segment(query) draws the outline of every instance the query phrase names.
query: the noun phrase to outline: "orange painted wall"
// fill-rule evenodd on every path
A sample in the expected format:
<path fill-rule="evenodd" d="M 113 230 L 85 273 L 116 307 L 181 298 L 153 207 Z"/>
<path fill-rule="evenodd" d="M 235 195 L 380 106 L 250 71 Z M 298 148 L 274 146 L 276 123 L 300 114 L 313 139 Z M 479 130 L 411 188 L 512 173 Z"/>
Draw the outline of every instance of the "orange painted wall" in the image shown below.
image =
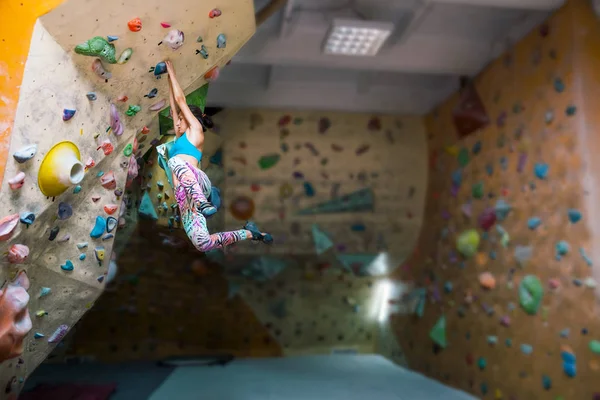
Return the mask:
<path fill-rule="evenodd" d="M 507 399 L 594 399 L 600 396 L 600 356 L 590 349 L 591 340 L 600 340 L 600 321 L 593 279 L 595 272 L 580 253 L 581 248 L 594 259 L 594 208 L 599 207 L 590 192 L 593 186 L 585 177 L 598 176 L 598 137 L 598 84 L 600 80 L 600 32 L 598 19 L 586 0 L 571 0 L 548 20 L 544 28 L 536 29 L 478 76 L 475 85 L 490 117 L 490 125 L 461 140 L 457 137 L 451 114 L 459 99 L 456 94 L 425 119 L 430 134 L 429 151 L 438 155 L 431 168 L 425 217 L 417 253 L 399 272 L 402 280 L 410 280 L 428 291 L 424 316 L 393 317 L 393 325 L 411 368 L 482 398 Z M 519 285 L 526 274 L 539 277 L 545 293 L 537 315 L 528 315 L 519 304 Z M 514 208 L 505 220 L 495 222 L 509 234 L 510 240 L 505 246 L 495 226 L 485 235 L 477 220 L 486 207 L 494 208 L 498 199 L 503 199 Z M 465 259 L 456 252 L 456 241 L 460 232 L 476 228 L 482 237 L 477 256 Z M 429 333 L 441 316 L 445 316 L 447 348 L 435 348 Z M 560 354 L 566 351 L 575 355 L 577 373 L 568 377 Z M 532 247 L 532 256 L 523 266 L 518 263 L 514 253 L 518 245 Z M 535 163 L 549 163 L 550 171 L 547 179 L 538 179 L 533 172 Z M 452 173 L 460 169 L 464 178 L 456 196 L 451 195 Z M 480 275 L 486 272 L 495 276 L 495 288 L 486 290 L 480 283 Z M 556 244 L 564 240 L 570 244 L 570 253 L 560 259 L 556 259 Z M 461 168 L 457 156 L 449 148 L 466 151 L 470 161 Z M 581 221 L 572 224 L 567 213 L 572 207 L 584 213 Z M 483 182 L 483 198 L 473 198 L 472 186 Z M 539 227 L 530 230 L 528 223 L 533 216 L 542 219 Z M 528 158 L 520 171 L 518 166 L 522 153 Z M 472 208 L 471 217 L 462 208 L 469 202 Z M 585 161 L 589 152 L 591 163 Z"/>
<path fill-rule="evenodd" d="M 1 0 L 0 5 L 0 53 L 2 57 L 0 61 L 0 183 L 3 177 L 10 143 L 10 137 L 19 97 L 19 93 L 24 69 L 28 54 L 31 35 L 37 18 L 48 12 L 65 0 Z"/>

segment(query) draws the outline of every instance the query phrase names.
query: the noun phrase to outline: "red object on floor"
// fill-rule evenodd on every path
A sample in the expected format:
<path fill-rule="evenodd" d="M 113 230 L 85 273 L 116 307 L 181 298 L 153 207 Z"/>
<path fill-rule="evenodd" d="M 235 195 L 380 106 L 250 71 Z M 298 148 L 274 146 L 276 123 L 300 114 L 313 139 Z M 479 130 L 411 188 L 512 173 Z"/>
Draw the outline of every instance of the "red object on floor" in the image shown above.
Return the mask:
<path fill-rule="evenodd" d="M 21 394 L 18 400 L 108 400 L 112 393 L 116 391 L 117 384 L 96 385 L 74 384 L 62 384 L 58 385 L 44 384 L 40 384 L 31 391 Z"/>

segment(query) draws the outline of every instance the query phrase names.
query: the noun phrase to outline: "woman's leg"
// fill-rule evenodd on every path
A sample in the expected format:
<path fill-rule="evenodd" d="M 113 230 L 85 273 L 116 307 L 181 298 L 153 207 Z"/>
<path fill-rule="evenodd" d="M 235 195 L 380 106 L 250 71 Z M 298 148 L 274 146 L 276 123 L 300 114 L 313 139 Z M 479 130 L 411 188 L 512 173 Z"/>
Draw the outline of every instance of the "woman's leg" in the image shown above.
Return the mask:
<path fill-rule="evenodd" d="M 216 208 L 208 201 L 198 180 L 199 178 L 197 171 L 186 162 L 178 157 L 171 157 L 168 162 L 170 168 L 173 173 L 174 182 L 173 183 L 176 188 L 183 188 L 185 195 L 193 200 L 196 206 L 204 216 L 211 216 L 217 212 Z"/>

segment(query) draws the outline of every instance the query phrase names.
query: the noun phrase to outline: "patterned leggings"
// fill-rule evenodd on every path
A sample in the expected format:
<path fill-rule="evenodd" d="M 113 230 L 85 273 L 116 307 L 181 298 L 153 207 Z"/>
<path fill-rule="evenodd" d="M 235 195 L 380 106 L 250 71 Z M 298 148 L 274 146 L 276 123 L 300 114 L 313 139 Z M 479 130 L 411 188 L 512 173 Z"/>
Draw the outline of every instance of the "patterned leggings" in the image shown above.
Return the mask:
<path fill-rule="evenodd" d="M 206 219 L 200 211 L 200 204 L 207 202 L 207 198 L 211 192 L 211 182 L 204 172 L 176 156 L 169 159 L 168 164 L 173 174 L 174 193 L 178 204 L 185 231 L 195 247 L 201 252 L 205 252 L 227 246 L 239 241 L 250 239 L 247 235 L 244 229 L 233 231 L 211 234 L 208 232 Z"/>

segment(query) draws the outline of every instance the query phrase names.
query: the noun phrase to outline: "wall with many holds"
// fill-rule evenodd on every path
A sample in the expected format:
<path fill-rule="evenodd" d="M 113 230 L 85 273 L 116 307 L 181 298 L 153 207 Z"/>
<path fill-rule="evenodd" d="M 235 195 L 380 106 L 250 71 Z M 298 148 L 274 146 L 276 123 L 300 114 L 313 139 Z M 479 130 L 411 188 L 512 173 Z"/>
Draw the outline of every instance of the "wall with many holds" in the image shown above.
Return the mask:
<path fill-rule="evenodd" d="M 255 32 L 253 2 L 249 0 L 229 1 L 220 4 L 220 14 L 216 16 L 213 5 L 207 3 L 181 2 L 178 8 L 157 1 L 110 2 L 69 0 L 36 22 L 31 38 L 31 45 L 19 94 L 19 102 L 13 125 L 9 152 L 12 156 L 6 165 L 0 201 L 4 208 L 0 224 L 0 250 L 5 256 L 1 261 L 0 282 L 7 282 L 21 269 L 29 275 L 31 299 L 28 306 L 33 315 L 33 330 L 25 339 L 23 356 L 0 364 L 0 382 L 8 382 L 7 393 L 18 391 L 23 380 L 51 351 L 103 291 L 117 226 L 128 221 L 121 208 L 126 186 L 137 172 L 138 158 L 153 145 L 159 133 L 156 112 L 165 107 L 167 95 L 167 80 L 161 78 L 160 60 L 173 59 L 183 89 L 188 93 L 218 75 L 217 67 L 223 66 Z M 193 37 L 182 44 L 182 31 Z M 188 9 L 193 6 L 197 13 L 192 21 Z M 136 19 L 128 21 L 132 14 L 141 18 L 141 30 Z M 210 54 L 196 53 L 203 46 Z M 115 8 L 128 18 L 114 15 Z"/>
<path fill-rule="evenodd" d="M 334 254 L 345 263 L 352 263 L 350 254 L 376 255 L 387 251 L 393 265 L 402 261 L 412 250 L 423 216 L 424 192 L 427 178 L 426 140 L 421 118 L 383 115 L 251 110 L 226 110 L 213 118 L 224 140 L 223 155 L 225 169 L 224 206 L 226 210 L 225 229 L 239 229 L 243 220 L 251 218 L 264 230 L 273 234 L 276 244 L 268 249 L 271 254 L 294 255 Z M 247 243 L 242 243 L 231 250 L 241 254 L 254 254 L 265 250 Z"/>
<path fill-rule="evenodd" d="M 423 230 L 414 254 L 397 273 L 397 278 L 417 285 L 410 297 L 414 313 L 413 317 L 395 316 L 390 320 L 412 368 L 483 398 L 510 399 L 596 399 L 600 394 L 598 379 L 600 372 L 600 326 L 592 261 L 595 203 L 590 193 L 599 173 L 593 161 L 598 138 L 592 128 L 597 117 L 587 92 L 597 93 L 600 34 L 597 21 L 587 1 L 571 0 L 552 17 L 485 70 L 473 83 L 484 108 L 480 107 L 469 85 L 426 118 L 430 139 L 430 177 Z M 487 126 L 459 141 L 456 124 L 468 121 Z M 470 114 L 459 110 L 466 97 L 470 97 Z"/>

